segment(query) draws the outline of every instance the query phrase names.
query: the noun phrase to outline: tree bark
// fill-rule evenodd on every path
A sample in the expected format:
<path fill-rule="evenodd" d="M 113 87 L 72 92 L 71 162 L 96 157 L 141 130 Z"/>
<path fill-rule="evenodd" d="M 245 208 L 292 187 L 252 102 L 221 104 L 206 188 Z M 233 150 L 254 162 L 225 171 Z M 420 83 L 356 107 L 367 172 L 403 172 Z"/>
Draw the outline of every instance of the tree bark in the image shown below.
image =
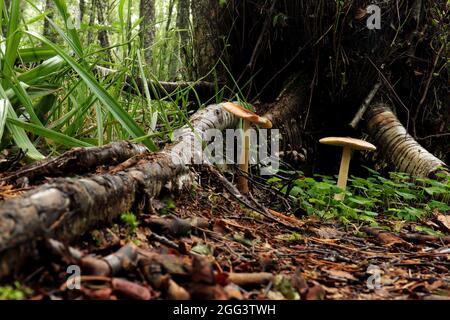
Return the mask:
<path fill-rule="evenodd" d="M 190 12 L 190 0 L 178 0 L 177 9 L 177 14 L 176 27 L 178 34 L 179 41 L 178 46 L 178 54 L 180 58 L 182 66 L 181 79 L 186 80 L 193 80 L 192 76 L 187 72 L 192 69 L 192 56 L 191 52 L 192 48 L 189 44 Z"/>
<path fill-rule="evenodd" d="M 155 10 L 155 5 L 154 0 L 140 0 L 140 18 L 142 19 L 140 25 L 141 45 L 144 50 L 144 56 L 145 62 L 149 65 L 152 60 L 152 46 L 154 39 Z"/>
<path fill-rule="evenodd" d="M 441 160 L 437 158 L 425 149 L 411 136 L 393 113 L 388 105 L 381 103 L 376 103 L 367 111 L 367 126 L 372 140 L 382 152 L 387 160 L 395 166 L 396 170 L 420 177 L 434 177 L 436 173 L 443 171 L 446 164 Z"/>
<path fill-rule="evenodd" d="M 216 91 L 216 86 L 213 82 L 199 81 L 194 82 L 180 81 L 175 82 L 159 81 L 147 80 L 147 84 L 142 78 L 126 75 L 125 80 L 125 89 L 129 89 L 133 94 L 137 88 L 138 93 L 145 94 L 145 88 L 147 85 L 151 97 L 155 99 L 162 99 L 175 94 L 181 90 L 186 90 L 190 88 L 187 98 L 189 101 L 198 102 L 206 102 L 215 97 Z M 102 76 L 106 76 L 118 71 L 98 66 L 93 70 Z"/>
<path fill-rule="evenodd" d="M 98 39 L 101 47 L 107 50 L 106 54 L 108 58 L 111 62 L 112 58 L 109 49 L 106 49 L 110 47 L 110 43 L 107 30 L 106 29 L 106 19 L 104 11 L 104 6 L 104 2 L 100 0 L 96 0 L 97 14 L 98 23 L 99 23 L 101 27 L 99 31 L 98 32 Z"/>
<path fill-rule="evenodd" d="M 49 39 L 50 41 L 55 42 L 57 34 L 54 32 L 48 20 L 44 19 L 43 33 L 45 37 Z M 55 19 L 54 18 L 54 7 L 53 0 L 46 0 L 45 5 L 45 11 L 49 13 L 47 15 L 46 17 L 51 20 Z"/>
<path fill-rule="evenodd" d="M 220 104 L 210 106 L 196 113 L 190 120 L 190 126 L 186 125 L 174 132 L 174 144 L 167 146 L 163 151 L 141 158 L 135 166 L 116 172 L 100 174 L 77 179 L 73 178 L 61 178 L 52 183 L 43 185 L 17 198 L 5 200 L 0 206 L 0 279 L 17 271 L 30 257 L 39 258 L 38 245 L 40 239 L 52 237 L 66 242 L 76 239 L 98 224 L 109 223 L 122 213 L 138 207 L 149 206 L 148 202 L 160 192 L 163 187 L 170 189 L 180 188 L 190 183 L 189 167 L 201 157 L 202 150 L 194 149 L 198 138 L 206 140 L 206 131 L 211 128 L 222 130 L 235 127 L 239 119 L 225 110 Z"/>
<path fill-rule="evenodd" d="M 85 173 L 90 171 L 101 165 L 114 165 L 125 161 L 134 156 L 142 154 L 149 151 L 146 147 L 142 145 L 124 141 L 117 141 L 101 147 L 81 148 L 75 148 L 68 151 L 57 157 L 50 158 L 39 161 L 26 166 L 15 172 L 9 174 L 0 178 L 0 182 L 12 183 L 16 183 L 25 178 L 30 182 L 45 177 L 65 175 L 76 173 Z"/>
<path fill-rule="evenodd" d="M 217 63 L 219 62 L 224 44 L 221 22 L 220 10 L 219 5 L 219 1 L 213 0 L 198 0 L 194 1 L 191 1 L 191 10 L 193 18 L 193 25 L 194 57 L 194 69 L 196 78 L 207 77 L 206 80 L 210 81 L 214 80 L 214 73 L 207 76 Z M 217 68 L 219 81 L 223 81 L 225 80 L 220 63 L 219 63 Z"/>
<path fill-rule="evenodd" d="M 83 22 L 85 11 L 86 5 L 85 0 L 80 0 L 79 3 L 79 21 L 81 25 Z"/>
<path fill-rule="evenodd" d="M 88 26 L 89 24 L 87 40 L 89 42 L 87 43 L 92 43 L 93 39 L 93 29 L 95 22 L 96 10 L 96 6 L 95 4 L 96 0 L 91 0 L 90 10 L 89 15 L 89 21 Z"/>

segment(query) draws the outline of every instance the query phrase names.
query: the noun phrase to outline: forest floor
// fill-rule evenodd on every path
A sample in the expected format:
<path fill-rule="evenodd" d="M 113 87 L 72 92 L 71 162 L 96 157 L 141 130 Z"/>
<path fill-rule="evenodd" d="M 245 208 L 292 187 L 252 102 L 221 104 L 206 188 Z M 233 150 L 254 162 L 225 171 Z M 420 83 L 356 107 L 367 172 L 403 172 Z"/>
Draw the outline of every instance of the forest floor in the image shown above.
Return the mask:
<path fill-rule="evenodd" d="M 192 191 L 163 195 L 152 202 L 153 214 L 127 214 L 114 225 L 100 228 L 86 234 L 73 246 L 86 255 L 104 257 L 131 243 L 137 246 L 146 263 L 127 262 L 116 275 L 88 276 L 82 266 L 81 286 L 80 290 L 68 290 L 66 269 L 75 260 L 66 249 L 55 255 L 47 246 L 40 251 L 42 259 L 19 278 L 22 288 L 31 288 L 27 295 L 33 299 L 158 299 L 175 298 L 218 299 L 450 299 L 450 242 L 408 241 L 388 232 L 375 232 L 369 235 L 361 230 L 361 226 L 352 224 L 346 225 L 312 216 L 300 218 L 277 216 L 298 228 L 295 232 L 286 229 L 284 225 L 268 219 L 237 201 L 216 181 L 206 175 Z M 9 198 L 22 192 L 2 186 L 0 196 Z M 416 223 L 404 222 L 401 230 L 413 230 Z M 170 278 L 173 287 L 167 285 Z M 385 221 L 390 225 L 397 222 Z"/>

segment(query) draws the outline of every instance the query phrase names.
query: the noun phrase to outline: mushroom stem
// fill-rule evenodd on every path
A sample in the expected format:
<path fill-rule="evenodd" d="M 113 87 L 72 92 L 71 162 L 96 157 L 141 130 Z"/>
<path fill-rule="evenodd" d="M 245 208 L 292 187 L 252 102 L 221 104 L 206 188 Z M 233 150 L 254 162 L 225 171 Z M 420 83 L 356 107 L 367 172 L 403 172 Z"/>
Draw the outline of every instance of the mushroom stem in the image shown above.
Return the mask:
<path fill-rule="evenodd" d="M 250 134 L 251 122 L 243 119 L 243 132 L 242 149 L 240 154 L 240 158 L 239 165 L 240 170 L 246 174 L 248 174 L 249 159 L 250 143 Z M 248 180 L 246 176 L 240 175 L 238 179 L 237 183 L 239 191 L 243 194 L 247 194 L 249 191 Z"/>
<path fill-rule="evenodd" d="M 337 186 L 341 189 L 345 190 L 346 188 L 350 162 L 352 149 L 348 146 L 344 146 L 343 149 L 340 167 L 338 178 Z M 340 201 L 344 199 L 345 193 L 338 193 L 340 194 L 335 194 L 334 199 L 336 200 L 340 200 Z"/>

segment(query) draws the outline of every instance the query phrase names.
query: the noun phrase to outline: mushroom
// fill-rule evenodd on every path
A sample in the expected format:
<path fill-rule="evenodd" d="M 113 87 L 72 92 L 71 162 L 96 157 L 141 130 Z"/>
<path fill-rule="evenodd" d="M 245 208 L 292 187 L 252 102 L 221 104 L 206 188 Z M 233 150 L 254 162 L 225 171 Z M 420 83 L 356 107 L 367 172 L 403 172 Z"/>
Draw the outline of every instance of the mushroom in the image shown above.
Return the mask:
<path fill-rule="evenodd" d="M 366 141 L 358 139 L 346 137 L 327 137 L 319 140 L 320 143 L 330 145 L 343 147 L 343 149 L 338 179 L 337 185 L 340 189 L 345 190 L 347 182 L 349 167 L 351 156 L 351 150 L 364 150 L 373 151 L 377 148 L 372 144 Z M 343 192 L 339 194 L 335 194 L 334 199 L 339 200 L 343 200 L 345 195 Z"/>
<path fill-rule="evenodd" d="M 243 132 L 244 130 L 242 149 L 240 155 L 239 167 L 244 173 L 248 173 L 249 158 L 250 144 L 250 129 L 252 124 L 260 125 L 263 128 L 270 129 L 272 126 L 272 122 L 267 118 L 258 116 L 258 115 L 251 111 L 246 109 L 239 105 L 231 102 L 226 102 L 222 104 L 224 109 L 233 114 L 237 117 L 243 119 Z M 237 182 L 238 189 L 241 193 L 246 194 L 249 192 L 248 184 L 248 180 L 246 176 L 239 176 Z"/>

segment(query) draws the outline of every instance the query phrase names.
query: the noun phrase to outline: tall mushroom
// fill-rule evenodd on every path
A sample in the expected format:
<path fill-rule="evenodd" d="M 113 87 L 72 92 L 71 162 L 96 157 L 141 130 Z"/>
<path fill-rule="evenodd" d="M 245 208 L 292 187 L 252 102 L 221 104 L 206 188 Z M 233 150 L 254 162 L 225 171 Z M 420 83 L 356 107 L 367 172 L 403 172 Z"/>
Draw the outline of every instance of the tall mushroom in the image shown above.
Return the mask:
<path fill-rule="evenodd" d="M 338 179 L 337 185 L 340 189 L 345 190 L 347 182 L 349 167 L 351 156 L 351 150 L 364 150 L 373 151 L 377 148 L 372 144 L 366 141 L 358 139 L 345 137 L 327 137 L 319 140 L 320 143 L 328 145 L 339 146 L 343 147 L 343 149 Z M 339 200 L 343 200 L 345 195 L 344 193 L 340 193 L 335 195 L 334 199 Z"/>
<path fill-rule="evenodd" d="M 233 114 L 237 117 L 243 119 L 243 138 L 242 149 L 240 155 L 239 167 L 246 175 L 248 172 L 249 161 L 250 143 L 250 130 L 252 123 L 260 126 L 263 128 L 270 129 L 272 125 L 271 121 L 265 117 L 261 117 L 247 109 L 246 109 L 239 105 L 231 102 L 226 102 L 222 104 L 224 109 Z M 246 194 L 249 192 L 248 184 L 248 180 L 246 176 L 238 176 L 237 184 L 238 188 L 241 193 Z"/>

